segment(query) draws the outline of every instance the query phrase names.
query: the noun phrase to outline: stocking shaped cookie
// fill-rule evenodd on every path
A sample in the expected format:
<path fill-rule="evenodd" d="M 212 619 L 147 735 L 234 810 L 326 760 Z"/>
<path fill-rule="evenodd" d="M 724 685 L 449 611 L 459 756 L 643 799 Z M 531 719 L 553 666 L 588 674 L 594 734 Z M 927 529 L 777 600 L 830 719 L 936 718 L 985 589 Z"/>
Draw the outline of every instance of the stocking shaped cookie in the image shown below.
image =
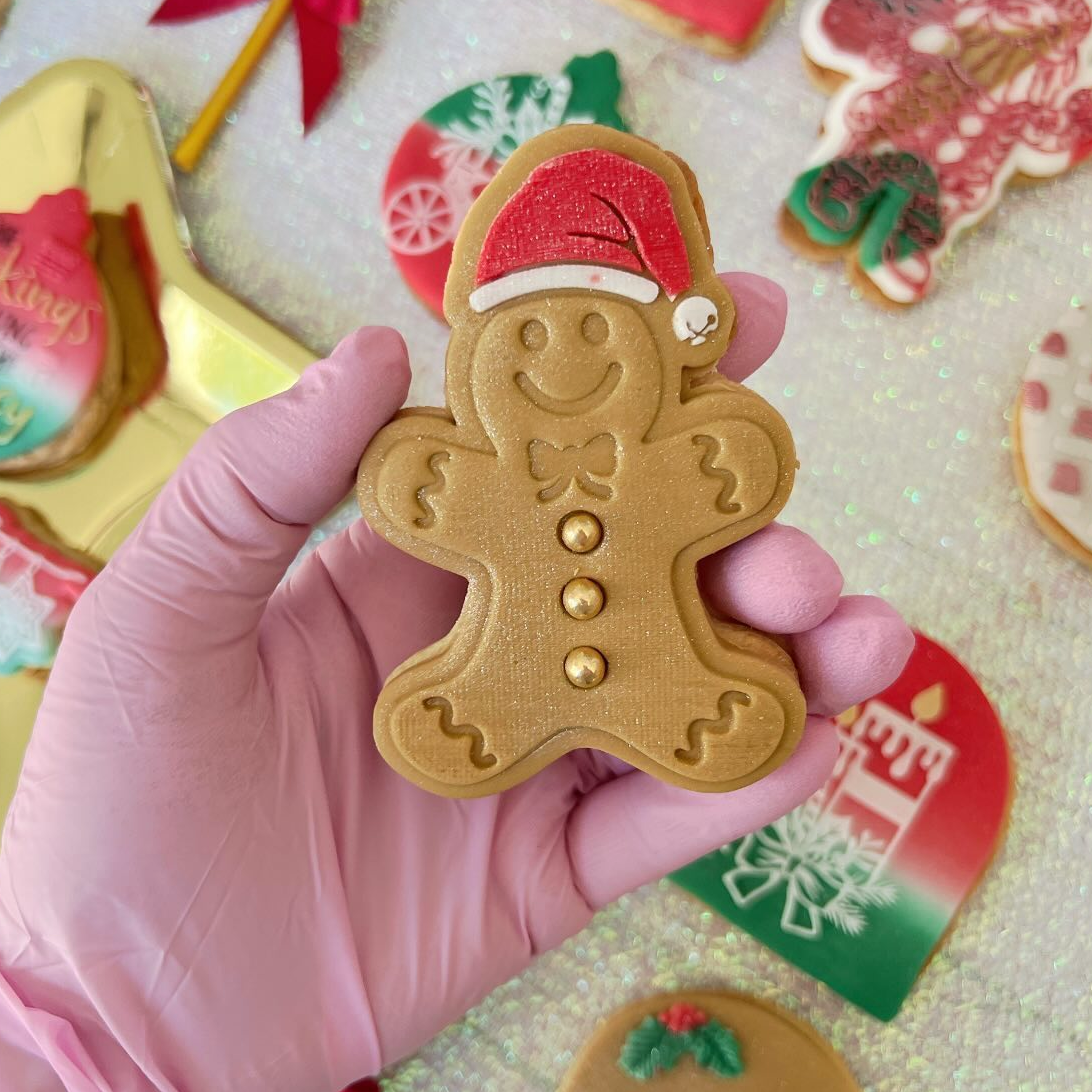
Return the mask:
<path fill-rule="evenodd" d="M 638 138 L 596 126 L 573 124 L 535 138 L 516 151 L 474 205 L 456 242 L 444 308 L 452 329 L 446 375 L 448 410 L 409 410 L 377 434 L 360 464 L 361 509 L 376 530 L 402 549 L 468 578 L 463 612 L 447 637 L 403 663 L 388 679 L 375 709 L 376 743 L 390 764 L 426 789 L 454 796 L 483 795 L 515 784 L 571 749 L 594 746 L 657 776 L 693 789 L 728 790 L 762 778 L 790 755 L 803 728 L 804 703 L 790 659 L 772 639 L 709 617 L 698 592 L 695 562 L 768 524 L 789 498 L 796 463 L 791 435 L 772 406 L 713 371 L 734 327 L 733 301 L 715 276 L 699 197 L 680 161 Z"/>

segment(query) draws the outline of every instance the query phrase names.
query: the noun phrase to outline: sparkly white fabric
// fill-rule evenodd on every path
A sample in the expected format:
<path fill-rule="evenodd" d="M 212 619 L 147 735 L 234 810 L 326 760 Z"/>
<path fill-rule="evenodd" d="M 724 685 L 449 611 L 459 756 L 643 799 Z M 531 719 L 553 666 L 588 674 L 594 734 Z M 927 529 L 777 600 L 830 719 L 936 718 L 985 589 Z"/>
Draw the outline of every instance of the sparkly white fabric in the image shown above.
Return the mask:
<path fill-rule="evenodd" d="M 781 199 L 810 152 L 826 101 L 803 74 L 792 3 L 748 60 L 732 65 L 676 43 L 592 0 L 370 0 L 363 24 L 347 36 L 343 87 L 310 138 L 300 137 L 297 59 L 290 33 L 283 34 L 197 171 L 178 185 L 198 253 L 213 275 L 320 351 L 360 322 L 387 322 L 405 333 L 416 366 L 412 400 L 439 402 L 446 332 L 404 288 L 379 234 L 379 193 L 388 158 L 402 132 L 431 102 L 482 77 L 517 71 L 558 71 L 572 54 L 614 48 L 628 88 L 622 107 L 636 130 L 682 154 L 700 180 L 720 266 L 773 275 L 789 290 L 790 318 L 785 343 L 754 384 L 786 414 L 797 440 L 803 470 L 787 516 L 829 548 L 845 570 L 848 591 L 883 593 L 918 627 L 952 648 L 977 675 L 1010 729 L 1018 788 L 1007 843 L 896 1020 L 887 1026 L 863 1015 L 666 882 L 625 899 L 388 1076 L 393 1090 L 471 1088 L 501 1092 L 551 1092 L 597 1018 L 627 1000 L 665 987 L 725 985 L 777 1000 L 811 1020 L 841 1050 L 864 1087 L 874 1092 L 1085 1087 L 1092 1022 L 1089 860 L 1092 844 L 1092 575 L 1042 538 L 1022 503 L 1010 466 L 1009 417 L 1030 346 L 1074 296 L 1088 300 L 1092 238 L 1092 175 L 1086 167 L 1056 182 L 1012 191 L 982 228 L 957 246 L 931 299 L 911 310 L 888 314 L 855 297 L 838 264 L 820 267 L 785 250 L 773 226 Z M 154 91 L 169 146 L 176 142 L 257 19 L 257 8 L 187 27 L 147 29 L 154 0 L 17 0 L 0 40 L 0 93 L 5 94 L 50 63 L 74 56 L 105 56 L 144 79 Z"/>

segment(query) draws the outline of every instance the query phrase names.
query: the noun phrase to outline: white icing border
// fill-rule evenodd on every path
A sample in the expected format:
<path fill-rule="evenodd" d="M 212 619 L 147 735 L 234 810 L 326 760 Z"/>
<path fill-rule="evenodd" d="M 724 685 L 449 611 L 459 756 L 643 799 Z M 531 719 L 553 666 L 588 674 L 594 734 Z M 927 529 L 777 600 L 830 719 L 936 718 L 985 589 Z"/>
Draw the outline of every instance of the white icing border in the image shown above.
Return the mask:
<path fill-rule="evenodd" d="M 659 294 L 659 284 L 648 278 L 614 268 L 584 264 L 570 264 L 534 267 L 517 271 L 478 287 L 469 296 L 470 307 L 477 313 L 483 313 L 493 307 L 517 297 L 535 292 L 571 288 L 603 291 L 626 297 L 645 304 L 653 302 Z"/>

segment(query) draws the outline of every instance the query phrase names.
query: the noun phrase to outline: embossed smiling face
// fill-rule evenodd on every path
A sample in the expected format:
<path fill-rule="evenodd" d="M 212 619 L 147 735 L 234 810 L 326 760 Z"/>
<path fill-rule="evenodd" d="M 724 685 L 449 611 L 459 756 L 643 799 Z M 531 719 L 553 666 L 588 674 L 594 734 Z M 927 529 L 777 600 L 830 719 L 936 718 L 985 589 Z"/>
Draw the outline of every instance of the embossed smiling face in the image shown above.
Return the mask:
<path fill-rule="evenodd" d="M 661 371 L 655 341 L 637 306 L 592 293 L 576 292 L 568 295 L 524 299 L 497 310 L 483 330 L 474 351 L 471 379 L 474 401 L 487 431 L 498 444 L 508 437 L 521 440 L 531 434 L 542 439 L 572 442 L 602 432 L 645 432 L 658 406 Z"/>

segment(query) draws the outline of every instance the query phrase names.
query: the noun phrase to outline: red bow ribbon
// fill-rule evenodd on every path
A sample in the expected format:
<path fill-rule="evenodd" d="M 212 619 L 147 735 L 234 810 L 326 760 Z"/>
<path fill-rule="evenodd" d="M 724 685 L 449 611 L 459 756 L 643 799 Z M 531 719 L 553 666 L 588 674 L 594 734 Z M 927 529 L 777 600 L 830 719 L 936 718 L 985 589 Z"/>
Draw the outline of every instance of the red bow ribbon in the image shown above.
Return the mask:
<path fill-rule="evenodd" d="M 340 78 L 341 66 L 338 46 L 341 28 L 356 22 L 361 15 L 361 0 L 292 0 L 300 45 L 303 98 L 302 117 L 305 129 L 309 128 Z M 242 7 L 255 0 L 165 0 L 151 18 L 151 23 L 183 22 L 197 19 Z"/>

